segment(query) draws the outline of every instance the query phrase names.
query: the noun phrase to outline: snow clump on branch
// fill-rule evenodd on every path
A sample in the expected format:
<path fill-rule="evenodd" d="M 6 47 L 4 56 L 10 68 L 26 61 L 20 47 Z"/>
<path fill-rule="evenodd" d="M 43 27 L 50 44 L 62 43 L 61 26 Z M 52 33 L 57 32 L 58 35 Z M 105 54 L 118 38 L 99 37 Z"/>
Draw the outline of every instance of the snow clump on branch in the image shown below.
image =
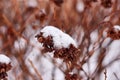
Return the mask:
<path fill-rule="evenodd" d="M 76 63 L 76 62 L 78 59 L 80 55 L 79 51 L 80 53 L 80 50 L 76 47 L 78 47 L 77 44 L 74 39 L 67 34 L 63 32 L 59 29 L 53 26 L 47 26 L 42 29 L 41 30 L 39 34 L 37 35 L 36 36 L 39 42 L 43 44 L 43 48 L 44 48 L 42 52 L 44 53 L 47 52 L 53 52 L 55 58 L 60 58 L 64 60 L 66 62 Z"/>

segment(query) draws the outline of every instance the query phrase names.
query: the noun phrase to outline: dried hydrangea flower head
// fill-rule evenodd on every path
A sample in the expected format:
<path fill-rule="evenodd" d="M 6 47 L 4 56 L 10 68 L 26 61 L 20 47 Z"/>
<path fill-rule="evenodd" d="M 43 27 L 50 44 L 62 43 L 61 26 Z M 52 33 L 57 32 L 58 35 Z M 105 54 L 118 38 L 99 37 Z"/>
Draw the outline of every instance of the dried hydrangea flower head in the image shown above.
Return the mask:
<path fill-rule="evenodd" d="M 11 60 L 6 56 L 2 54 L 0 54 L 0 80 L 7 80 L 7 73 L 6 72 L 10 70 L 12 66 L 11 65 Z"/>
<path fill-rule="evenodd" d="M 120 39 L 120 26 L 118 25 L 113 26 L 115 27 L 109 28 L 109 30 L 107 32 L 107 36 L 113 39 L 113 40 Z"/>
<path fill-rule="evenodd" d="M 70 61 L 72 63 L 76 62 L 77 58 L 78 60 L 79 54 L 79 49 L 77 48 L 77 44 L 74 39 L 67 34 L 63 32 L 57 28 L 53 26 L 47 26 L 43 28 L 40 32 L 41 33 L 36 36 L 39 42 L 42 43 L 44 48 L 43 51 L 48 52 L 54 52 L 54 57 L 56 58 L 60 58 L 64 60 L 65 62 L 69 62 Z"/>
<path fill-rule="evenodd" d="M 81 80 L 81 78 L 77 75 L 79 74 L 69 74 L 71 73 L 67 74 L 66 73 L 65 80 Z"/>

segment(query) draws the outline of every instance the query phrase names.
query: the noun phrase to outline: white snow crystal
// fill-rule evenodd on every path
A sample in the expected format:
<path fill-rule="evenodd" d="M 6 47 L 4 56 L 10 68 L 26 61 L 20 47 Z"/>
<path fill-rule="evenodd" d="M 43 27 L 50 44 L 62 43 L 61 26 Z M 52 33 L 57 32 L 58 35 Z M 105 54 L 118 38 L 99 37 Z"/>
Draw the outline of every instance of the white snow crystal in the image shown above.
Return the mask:
<path fill-rule="evenodd" d="M 107 35 L 108 28 L 106 28 L 105 30 L 104 28 L 103 35 L 104 38 L 108 36 Z"/>
<path fill-rule="evenodd" d="M 83 1 L 79 0 L 77 3 L 76 8 L 78 12 L 83 12 L 85 6 L 84 5 Z"/>
<path fill-rule="evenodd" d="M 72 38 L 67 34 L 63 32 L 57 28 L 53 26 L 48 26 L 44 27 L 41 31 L 42 32 L 44 37 L 52 36 L 53 37 L 54 47 L 59 48 L 59 49 L 65 47 L 63 48 L 68 48 L 70 44 L 73 44 L 76 48 L 77 46 L 77 45 L 75 41 L 76 40 L 72 40 L 74 39 Z"/>
<path fill-rule="evenodd" d="M 11 62 L 10 58 L 9 58 L 6 56 L 2 54 L 0 54 L 0 63 L 4 63 L 9 64 Z"/>

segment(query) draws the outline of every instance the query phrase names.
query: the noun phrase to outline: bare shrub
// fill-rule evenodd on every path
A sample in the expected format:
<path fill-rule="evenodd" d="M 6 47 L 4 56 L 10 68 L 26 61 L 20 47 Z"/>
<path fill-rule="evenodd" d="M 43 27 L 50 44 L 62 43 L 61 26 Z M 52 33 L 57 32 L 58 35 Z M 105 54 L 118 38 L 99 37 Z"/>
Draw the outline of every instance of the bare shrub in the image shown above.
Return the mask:
<path fill-rule="evenodd" d="M 117 72 L 119 61 L 120 56 L 119 51 L 119 46 L 120 32 L 119 28 L 114 28 L 116 25 L 120 27 L 120 0 L 0 0 L 0 53 L 4 54 L 10 57 L 12 61 L 12 65 L 13 65 L 12 69 L 8 74 L 8 80 L 40 80 L 44 79 L 48 80 L 56 80 L 57 75 L 61 74 L 64 75 L 62 79 L 71 80 L 100 80 L 104 79 L 104 80 L 108 79 L 109 80 L 111 75 L 113 80 L 119 80 L 119 72 Z M 69 47 L 56 48 L 54 43 L 53 36 L 43 37 L 43 33 L 40 32 L 44 27 L 49 25 L 54 26 L 72 37 L 77 43 L 77 47 L 72 44 L 69 45 Z M 6 78 L 7 74 L 5 73 L 10 69 L 10 65 L 5 65 L 7 64 L 0 63 L 0 78 Z M 115 47 L 114 50 L 110 48 L 115 42 L 116 44 L 112 48 Z M 45 52 L 51 52 L 53 56 L 52 58 L 49 53 Z M 61 64 L 58 60 L 57 59 L 62 60 Z M 48 72 L 45 67 L 52 67 L 48 68 Z M 58 74 L 56 70 L 60 70 Z M 1 69 L 1 67 L 6 69 Z M 42 61 L 45 60 L 45 62 Z"/>

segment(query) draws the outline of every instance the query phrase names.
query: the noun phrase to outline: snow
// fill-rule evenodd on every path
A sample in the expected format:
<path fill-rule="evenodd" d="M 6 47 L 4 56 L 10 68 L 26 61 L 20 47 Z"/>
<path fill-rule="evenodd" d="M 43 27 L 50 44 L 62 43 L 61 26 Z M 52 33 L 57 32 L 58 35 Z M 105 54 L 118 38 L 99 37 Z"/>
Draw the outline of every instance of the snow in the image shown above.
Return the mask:
<path fill-rule="evenodd" d="M 93 30 L 95 31 L 91 32 L 90 36 L 92 44 L 93 43 L 95 43 L 98 39 L 98 30 Z"/>
<path fill-rule="evenodd" d="M 77 2 L 76 8 L 78 12 L 83 12 L 84 11 L 84 7 L 85 7 L 83 2 L 84 1 L 80 0 Z"/>
<path fill-rule="evenodd" d="M 90 45 L 88 50 L 91 51 L 94 49 L 94 45 L 92 44 Z"/>
<path fill-rule="evenodd" d="M 28 5 L 30 7 L 37 7 L 37 1 L 35 0 L 28 0 L 27 6 Z"/>
<path fill-rule="evenodd" d="M 118 25 L 114 25 L 114 28 L 116 32 L 119 31 L 120 31 L 120 26 Z"/>
<path fill-rule="evenodd" d="M 8 31 L 7 30 L 6 26 L 0 26 L 0 31 L 3 35 L 4 34 Z"/>
<path fill-rule="evenodd" d="M 110 42 L 111 41 L 111 37 L 110 39 L 109 37 L 105 39 L 102 44 L 102 48 L 106 48 Z"/>
<path fill-rule="evenodd" d="M 59 48 L 57 49 L 64 48 L 68 48 L 70 44 L 73 44 L 76 48 L 77 46 L 77 45 L 75 41 L 76 40 L 72 40 L 74 39 L 67 34 L 63 32 L 57 28 L 53 26 L 47 26 L 45 27 L 40 31 L 43 33 L 43 37 L 45 37 L 45 38 L 49 36 L 52 36 L 53 38 L 54 47 Z"/>
<path fill-rule="evenodd" d="M 120 56 L 120 49 L 119 51 L 120 45 L 120 40 L 114 40 L 108 48 L 106 54 L 106 56 L 103 62 L 103 65 L 106 65 L 114 59 Z"/>
<path fill-rule="evenodd" d="M 10 58 L 9 58 L 6 56 L 2 54 L 0 54 L 0 63 L 4 63 L 9 64 L 11 62 Z"/>
<path fill-rule="evenodd" d="M 29 53 L 26 58 L 25 61 L 26 65 L 29 67 L 29 71 L 33 74 L 35 74 L 35 72 L 30 63 L 29 60 L 31 60 L 34 65 L 38 70 L 39 68 L 38 69 L 39 65 L 39 61 L 38 57 L 40 57 L 40 50 L 36 49 L 38 48 L 33 48 Z"/>
<path fill-rule="evenodd" d="M 52 80 L 52 75 L 51 75 L 54 68 L 53 62 L 52 64 L 50 60 L 51 59 L 46 59 L 45 57 L 41 57 L 41 62 L 40 60 L 41 65 L 38 67 L 42 68 L 40 69 L 43 80 Z"/>
<path fill-rule="evenodd" d="M 108 74 L 107 80 L 114 80 L 119 80 L 120 78 L 119 74 L 120 76 L 119 70 L 120 66 L 120 62 L 118 61 L 114 62 L 112 65 L 108 65 L 110 66 L 106 69 L 107 71 L 107 76 Z M 105 80 L 104 77 L 105 76 L 104 73 L 104 71 L 102 76 L 101 74 L 101 79 L 99 80 Z M 116 77 L 114 74 L 115 72 L 116 74 L 118 78 L 118 79 Z"/>
<path fill-rule="evenodd" d="M 27 42 L 24 38 L 20 37 L 14 42 L 14 47 L 16 50 L 23 49 L 24 49 L 27 44 Z"/>
<path fill-rule="evenodd" d="M 65 77 L 63 72 L 59 69 L 57 68 L 55 71 L 55 80 L 65 80 L 64 77 Z"/>
<path fill-rule="evenodd" d="M 105 28 L 103 32 L 103 37 L 106 38 L 107 36 L 107 34 L 108 28 Z"/>

